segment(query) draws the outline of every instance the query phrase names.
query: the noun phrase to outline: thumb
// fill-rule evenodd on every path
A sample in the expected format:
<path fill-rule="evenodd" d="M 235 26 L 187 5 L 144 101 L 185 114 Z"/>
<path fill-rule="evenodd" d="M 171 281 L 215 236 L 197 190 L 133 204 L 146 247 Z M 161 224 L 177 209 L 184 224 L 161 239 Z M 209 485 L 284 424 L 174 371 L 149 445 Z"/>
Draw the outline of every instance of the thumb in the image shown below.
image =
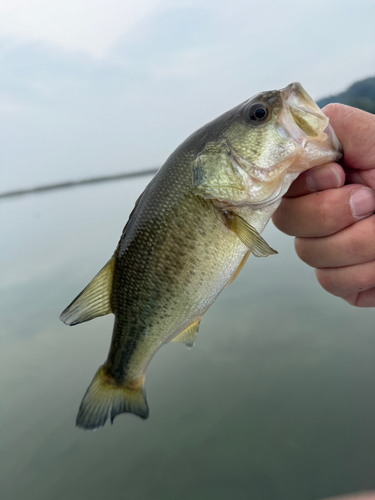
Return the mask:
<path fill-rule="evenodd" d="M 371 170 L 375 169 L 375 145 L 374 141 L 375 129 L 375 115 L 366 112 L 349 106 L 335 103 L 326 106 L 323 111 L 329 119 L 332 126 L 337 136 L 343 147 L 344 153 L 344 162 L 347 167 L 359 170 Z"/>

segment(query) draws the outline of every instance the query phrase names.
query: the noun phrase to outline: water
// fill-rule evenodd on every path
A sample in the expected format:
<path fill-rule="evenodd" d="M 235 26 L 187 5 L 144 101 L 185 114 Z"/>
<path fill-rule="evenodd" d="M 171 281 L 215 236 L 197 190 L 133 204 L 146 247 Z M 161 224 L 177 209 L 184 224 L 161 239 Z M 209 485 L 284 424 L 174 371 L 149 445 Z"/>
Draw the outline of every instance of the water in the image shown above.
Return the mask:
<path fill-rule="evenodd" d="M 1 219 L 0 448 L 0 499 L 5 500 L 24 498 L 31 500 L 92 500 L 115 499 L 138 500 L 200 499 L 313 500 L 330 495 L 375 488 L 375 362 L 374 310 L 357 310 L 324 292 L 315 281 L 313 271 L 298 260 L 293 249 L 293 241 L 269 226 L 263 236 L 280 254 L 266 259 L 251 258 L 234 284 L 227 288 L 204 317 L 195 347 L 189 349 L 178 343 L 168 344 L 155 356 L 148 370 L 146 385 L 151 417 L 146 422 L 130 414 L 118 416 L 114 424 L 94 433 L 75 428 L 75 418 L 81 400 L 97 368 L 105 360 L 110 343 L 113 317 L 105 317 L 71 328 L 58 321 L 59 314 L 111 256 L 132 207 L 147 180 L 143 179 L 8 200 L 1 203 Z"/>

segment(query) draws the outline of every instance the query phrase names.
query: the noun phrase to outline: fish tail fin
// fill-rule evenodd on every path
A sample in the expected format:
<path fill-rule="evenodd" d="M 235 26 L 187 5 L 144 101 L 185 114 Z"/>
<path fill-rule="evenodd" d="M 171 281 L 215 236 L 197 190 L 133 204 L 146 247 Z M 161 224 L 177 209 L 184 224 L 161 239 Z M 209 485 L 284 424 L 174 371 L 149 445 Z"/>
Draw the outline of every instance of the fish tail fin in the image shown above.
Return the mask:
<path fill-rule="evenodd" d="M 112 424 L 114 419 L 118 414 L 128 412 L 132 413 L 146 419 L 149 412 L 144 387 L 144 377 L 127 385 L 117 383 L 107 372 L 104 366 L 101 366 L 96 374 L 83 399 L 80 406 L 76 421 L 76 425 L 81 428 L 93 430 L 102 427 L 110 416 Z"/>

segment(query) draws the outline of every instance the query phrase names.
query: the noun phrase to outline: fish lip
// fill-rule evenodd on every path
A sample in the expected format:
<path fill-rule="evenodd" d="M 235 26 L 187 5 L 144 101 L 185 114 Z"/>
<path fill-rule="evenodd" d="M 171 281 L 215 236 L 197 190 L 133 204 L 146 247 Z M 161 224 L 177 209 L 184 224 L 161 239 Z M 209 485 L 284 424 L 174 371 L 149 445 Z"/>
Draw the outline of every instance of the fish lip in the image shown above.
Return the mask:
<path fill-rule="evenodd" d="M 295 123 L 304 136 L 295 142 L 297 142 L 303 145 L 307 140 L 316 139 L 327 127 L 329 122 L 326 116 L 322 112 L 319 107 L 299 82 L 294 82 L 289 85 L 280 91 L 283 99 L 284 109 L 291 114 Z M 301 126 L 301 119 L 303 124 L 305 115 L 309 115 L 316 118 L 315 126 L 309 126 L 307 131 L 305 127 Z M 322 127 L 324 121 L 325 125 L 324 130 Z"/>
<path fill-rule="evenodd" d="M 288 99 L 293 91 L 295 91 L 297 84 L 300 85 L 299 82 L 293 82 L 284 88 L 280 90 L 280 91 L 282 97 L 285 101 L 288 100 Z"/>
<path fill-rule="evenodd" d="M 231 150 L 230 157 L 232 162 L 235 166 L 239 172 L 245 179 L 245 182 L 249 177 L 252 181 L 256 182 L 261 180 L 261 179 L 257 177 L 252 175 L 244 169 L 241 163 L 241 161 L 246 164 L 252 169 L 256 168 L 231 148 Z"/>
<path fill-rule="evenodd" d="M 250 207 L 254 210 L 261 209 L 270 205 L 278 201 L 287 191 L 291 183 L 300 173 L 287 172 L 284 176 L 284 171 L 289 169 L 287 167 L 277 176 L 283 179 L 281 181 L 277 186 L 273 192 L 271 193 L 269 197 L 262 200 L 255 201 L 247 200 L 242 200 L 238 202 L 231 201 L 229 204 L 226 200 L 215 199 L 215 204 L 221 209 L 228 209 L 228 207 L 245 206 Z M 238 158 L 249 164 L 240 154 L 234 154 L 231 148 L 231 160 L 244 179 L 246 184 L 251 183 L 270 183 L 276 179 L 266 179 L 259 177 L 257 177 L 244 170 Z M 288 182 L 286 180 L 289 175 Z"/>
<path fill-rule="evenodd" d="M 266 174 L 275 173 L 273 172 L 277 171 L 277 167 L 282 165 L 286 159 L 274 164 L 272 169 L 263 171 L 258 167 L 247 160 L 245 158 L 232 148 L 231 147 L 230 156 L 232 161 L 243 177 L 244 177 L 245 181 L 248 180 L 255 182 L 262 182 L 266 183 L 275 181 L 276 178 L 282 176 L 285 171 L 290 167 L 288 166 L 283 169 L 276 175 L 271 176 Z M 249 169 L 245 170 L 244 166 L 245 166 Z"/>
<path fill-rule="evenodd" d="M 323 156 L 327 157 L 326 163 L 337 160 L 340 156 L 340 144 L 327 118 L 300 83 L 294 82 L 278 92 L 282 102 L 282 108 L 275 122 L 277 133 L 282 137 L 291 140 L 290 151 L 281 156 L 281 160 L 267 168 L 243 157 L 232 145 L 228 143 L 230 151 L 229 155 L 234 168 L 241 174 L 247 187 L 247 199 L 234 204 L 251 206 L 254 210 L 277 202 L 287 191 L 291 183 L 299 174 L 315 165 L 321 165 L 322 155 L 318 157 L 314 165 L 314 154 L 319 150 Z M 262 200 L 262 192 L 265 196 Z M 262 187 L 264 183 L 264 194 Z"/>
<path fill-rule="evenodd" d="M 251 207 L 254 210 L 263 208 L 277 202 L 287 191 L 291 182 L 284 182 L 288 174 L 291 180 L 293 180 L 299 175 L 294 173 L 290 172 L 285 175 L 283 174 L 290 168 L 287 166 L 281 170 L 277 176 L 273 178 L 267 178 L 263 173 L 263 176 L 259 176 L 253 175 L 244 169 L 240 162 L 242 161 L 252 169 L 256 169 L 257 167 L 252 165 L 239 154 L 231 149 L 230 157 L 232 162 L 244 179 L 246 184 L 251 183 L 257 183 L 261 182 L 265 184 L 274 182 L 277 177 L 282 178 L 281 182 L 277 186 L 273 192 L 271 193 L 269 197 L 262 200 L 254 201 L 246 200 L 248 201 L 234 202 L 230 202 L 234 206 L 238 205 Z M 282 164 L 282 161 L 274 165 L 276 170 L 278 165 Z"/>
<path fill-rule="evenodd" d="M 293 140 L 296 144 L 304 150 L 308 148 L 310 143 L 315 142 L 326 143 L 326 147 L 336 152 L 340 156 L 342 153 L 342 147 L 334 132 L 329 120 L 316 103 L 299 82 L 293 82 L 280 91 L 284 102 L 284 112 L 279 116 L 278 124 Z M 283 124 L 285 112 L 290 113 L 293 118 L 293 126 L 288 125 L 288 119 Z M 316 119 L 313 125 L 304 123 L 304 118 L 307 114 Z"/>
<path fill-rule="evenodd" d="M 288 103 L 291 106 L 302 111 L 308 112 L 319 116 L 321 112 L 320 108 L 304 88 L 301 83 L 297 82 L 293 82 L 283 89 L 279 90 L 284 101 Z M 298 101 L 298 106 L 297 104 L 295 101 Z M 293 101 L 295 102 L 287 102 L 289 101 Z"/>
<path fill-rule="evenodd" d="M 344 150 L 343 152 L 343 147 L 338 138 L 333 128 L 330 123 L 329 123 L 324 132 L 327 136 L 328 140 L 331 144 L 333 149 L 340 155 L 339 159 L 343 156 Z"/>

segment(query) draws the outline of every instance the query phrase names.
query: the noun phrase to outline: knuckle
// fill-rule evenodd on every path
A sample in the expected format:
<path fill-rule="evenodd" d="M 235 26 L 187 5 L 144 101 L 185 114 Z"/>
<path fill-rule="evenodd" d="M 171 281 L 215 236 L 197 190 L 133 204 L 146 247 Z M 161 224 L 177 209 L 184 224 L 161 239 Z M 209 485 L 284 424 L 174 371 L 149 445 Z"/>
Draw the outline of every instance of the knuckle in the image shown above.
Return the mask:
<path fill-rule="evenodd" d="M 322 196 L 320 201 L 319 210 L 319 216 L 322 227 L 325 227 L 326 234 L 330 234 L 334 233 L 338 229 L 337 212 L 333 208 L 332 198 L 328 195 L 331 193 L 326 193 L 326 196 Z"/>
<path fill-rule="evenodd" d="M 281 230 L 280 223 L 280 205 L 276 211 L 274 213 L 272 217 L 272 221 L 276 228 L 279 228 L 277 229 Z M 282 205 L 282 202 L 281 203 Z"/>
<path fill-rule="evenodd" d="M 334 278 L 330 272 L 324 269 L 316 269 L 316 276 L 319 283 L 323 289 L 332 294 L 337 295 L 335 292 L 336 284 Z"/>
<path fill-rule="evenodd" d="M 352 294 L 348 296 L 342 298 L 347 302 L 347 303 L 354 307 L 358 307 L 359 294 L 355 293 L 357 294 Z"/>
<path fill-rule="evenodd" d="M 312 262 L 313 256 L 309 243 L 309 239 L 307 238 L 295 238 L 295 243 L 294 241 L 295 249 L 295 250 L 298 256 L 302 261 L 311 266 L 312 266 Z"/>
<path fill-rule="evenodd" d="M 373 287 L 364 292 L 361 292 L 357 294 L 357 298 L 354 305 L 358 307 L 364 308 L 375 307 L 375 288 Z"/>
<path fill-rule="evenodd" d="M 355 255 L 362 259 L 371 258 L 375 258 L 375 216 L 372 216 L 364 220 L 358 222 L 353 225 L 353 230 L 355 230 L 355 237 L 348 238 L 347 245 L 347 252 L 351 255 Z"/>
<path fill-rule="evenodd" d="M 284 233 L 289 235 L 293 235 L 293 222 L 291 222 L 289 203 L 290 200 L 286 199 L 282 199 L 281 203 L 273 215 L 272 219 L 275 227 Z"/>

